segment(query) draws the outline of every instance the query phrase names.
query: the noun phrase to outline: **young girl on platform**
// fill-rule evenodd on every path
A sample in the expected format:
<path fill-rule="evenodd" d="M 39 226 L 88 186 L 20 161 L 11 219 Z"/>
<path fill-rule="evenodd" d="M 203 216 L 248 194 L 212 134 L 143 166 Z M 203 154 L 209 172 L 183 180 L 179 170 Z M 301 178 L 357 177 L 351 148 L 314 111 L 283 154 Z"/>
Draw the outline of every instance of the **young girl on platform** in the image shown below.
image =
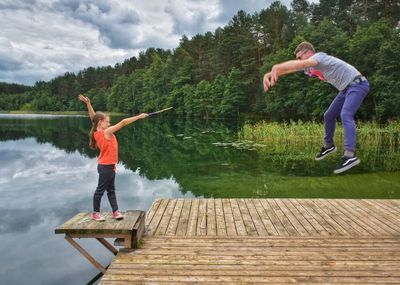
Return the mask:
<path fill-rule="evenodd" d="M 89 98 L 83 95 L 79 95 L 79 99 L 86 104 L 89 114 L 89 116 L 93 124 L 90 134 L 90 139 L 89 146 L 93 149 L 99 148 L 100 152 L 98 159 L 98 164 L 97 168 L 99 174 L 98 185 L 94 194 L 93 201 L 93 209 L 92 218 L 96 221 L 104 221 L 105 219 L 100 213 L 100 205 L 101 199 L 105 191 L 107 191 L 107 195 L 113 212 L 112 217 L 115 219 L 123 219 L 123 216 L 118 209 L 118 207 L 115 190 L 115 181 L 116 165 L 118 162 L 118 143 L 114 133 L 116 132 L 125 126 L 134 122 L 139 119 L 143 119 L 147 117 L 148 113 L 143 113 L 139 115 L 123 119 L 118 123 L 114 125 L 110 125 L 110 117 L 101 112 L 95 112 L 92 106 Z"/>

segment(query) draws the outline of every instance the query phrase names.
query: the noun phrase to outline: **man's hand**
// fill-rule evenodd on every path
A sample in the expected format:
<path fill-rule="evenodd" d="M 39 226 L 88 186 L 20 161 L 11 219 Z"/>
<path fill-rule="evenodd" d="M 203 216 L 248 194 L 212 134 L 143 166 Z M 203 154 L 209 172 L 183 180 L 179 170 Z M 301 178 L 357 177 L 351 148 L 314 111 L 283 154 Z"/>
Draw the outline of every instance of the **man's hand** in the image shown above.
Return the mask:
<path fill-rule="evenodd" d="M 271 72 L 269 72 L 265 74 L 263 80 L 264 92 L 267 92 L 269 88 L 271 85 L 271 79 L 272 75 Z"/>
<path fill-rule="evenodd" d="M 90 99 L 87 97 L 81 94 L 78 96 L 78 97 L 80 101 L 84 102 L 86 104 L 90 104 Z"/>
<path fill-rule="evenodd" d="M 274 86 L 278 80 L 279 76 L 278 71 L 278 69 L 276 65 L 274 65 L 271 71 L 272 76 L 271 77 L 271 86 Z"/>
<path fill-rule="evenodd" d="M 275 85 L 278 80 L 279 76 L 278 69 L 276 65 L 274 65 L 270 72 L 269 72 L 265 74 L 263 79 L 264 91 L 267 92 L 269 88 Z"/>

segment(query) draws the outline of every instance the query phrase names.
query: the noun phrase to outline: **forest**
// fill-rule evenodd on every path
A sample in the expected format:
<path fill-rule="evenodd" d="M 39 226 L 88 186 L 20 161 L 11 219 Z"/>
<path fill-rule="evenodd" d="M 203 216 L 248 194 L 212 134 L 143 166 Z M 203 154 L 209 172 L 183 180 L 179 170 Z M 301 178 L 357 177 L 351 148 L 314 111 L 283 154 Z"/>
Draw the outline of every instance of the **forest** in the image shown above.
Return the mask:
<path fill-rule="evenodd" d="M 254 118 L 274 121 L 321 120 L 324 112 L 337 92 L 331 85 L 309 78 L 300 72 L 282 77 L 276 86 L 267 93 L 262 90 L 262 75 L 278 62 L 294 59 L 294 50 L 300 42 L 306 40 L 314 44 L 315 49 L 340 58 L 355 66 L 370 81 L 371 89 L 357 115 L 360 120 L 383 122 L 397 118 L 400 112 L 400 80 L 400 0 L 321 0 L 317 3 L 310 3 L 305 0 L 293 0 L 288 8 L 278 0 L 252 15 L 239 10 L 226 26 L 189 38 L 183 35 L 176 49 L 169 50 L 153 47 L 143 51 L 136 57 L 129 58 L 115 66 L 89 67 L 76 73 L 66 73 L 47 82 L 39 81 L 32 87 L 15 84 L 0 83 L 0 111 L 16 110 L 33 112 L 44 111 L 83 111 L 85 106 L 77 100 L 77 95 L 83 93 L 89 97 L 96 110 L 133 114 L 152 111 L 173 105 L 175 116 L 191 119 L 196 118 L 206 119 L 213 118 L 235 119 L 240 118 Z"/>

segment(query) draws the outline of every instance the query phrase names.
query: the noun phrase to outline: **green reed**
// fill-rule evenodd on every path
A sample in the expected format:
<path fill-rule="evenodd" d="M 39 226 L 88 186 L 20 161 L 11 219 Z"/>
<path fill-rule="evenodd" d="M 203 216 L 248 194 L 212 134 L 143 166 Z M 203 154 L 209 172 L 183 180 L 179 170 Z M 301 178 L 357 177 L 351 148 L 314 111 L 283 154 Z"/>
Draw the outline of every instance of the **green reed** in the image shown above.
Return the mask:
<path fill-rule="evenodd" d="M 239 134 L 239 140 L 245 142 L 252 142 L 258 144 L 257 150 L 265 154 L 272 155 L 278 159 L 286 159 L 296 160 L 305 158 L 314 155 L 319 149 L 323 143 L 324 133 L 324 128 L 322 123 L 316 122 L 311 122 L 294 121 L 287 123 L 261 122 L 254 124 L 246 123 Z M 360 153 L 364 161 L 369 162 L 372 168 L 390 170 L 400 170 L 400 121 L 391 121 L 384 125 L 380 125 L 374 122 L 357 122 L 357 152 Z M 343 151 L 343 127 L 338 123 L 336 130 L 334 139 L 335 143 L 338 147 L 339 151 Z"/>

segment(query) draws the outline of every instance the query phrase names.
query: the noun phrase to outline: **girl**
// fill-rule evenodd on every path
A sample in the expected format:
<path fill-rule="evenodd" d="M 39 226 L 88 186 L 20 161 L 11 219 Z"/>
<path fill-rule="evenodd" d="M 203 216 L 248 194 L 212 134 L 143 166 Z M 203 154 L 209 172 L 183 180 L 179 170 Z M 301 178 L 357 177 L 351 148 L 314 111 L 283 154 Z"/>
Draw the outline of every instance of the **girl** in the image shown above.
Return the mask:
<path fill-rule="evenodd" d="M 79 99 L 86 104 L 89 114 L 89 116 L 93 124 L 90 134 L 90 140 L 89 145 L 92 149 L 99 148 L 100 152 L 97 169 L 99 174 L 98 185 L 94 194 L 93 201 L 93 208 L 92 219 L 100 222 L 106 220 L 100 213 L 100 205 L 101 199 L 105 191 L 107 191 L 107 195 L 113 212 L 112 217 L 118 220 L 123 219 L 123 216 L 118 209 L 115 190 L 115 179 L 116 165 L 118 162 L 118 143 L 114 133 L 121 129 L 123 127 L 139 119 L 143 119 L 147 117 L 148 113 L 143 113 L 139 115 L 123 119 L 115 125 L 110 125 L 110 117 L 101 112 L 96 112 L 94 111 L 89 98 L 83 95 L 79 95 Z"/>

